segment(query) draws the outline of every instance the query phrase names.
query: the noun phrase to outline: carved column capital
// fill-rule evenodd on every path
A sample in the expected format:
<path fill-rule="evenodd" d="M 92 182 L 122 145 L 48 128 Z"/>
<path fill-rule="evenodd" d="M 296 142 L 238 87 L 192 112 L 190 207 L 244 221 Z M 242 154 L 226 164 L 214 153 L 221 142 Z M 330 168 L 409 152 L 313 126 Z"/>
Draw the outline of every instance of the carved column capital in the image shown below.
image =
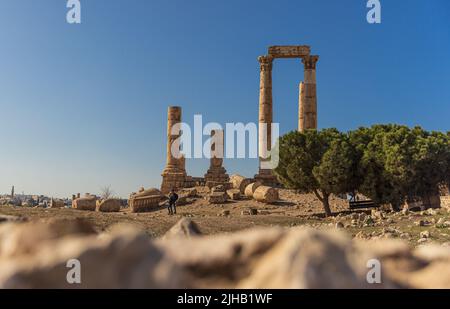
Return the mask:
<path fill-rule="evenodd" d="M 306 56 L 302 58 L 302 63 L 304 64 L 305 70 L 315 70 L 316 68 L 316 64 L 319 59 L 319 56 L 315 55 L 309 55 L 311 56 Z"/>
<path fill-rule="evenodd" d="M 272 70 L 273 58 L 272 56 L 261 56 L 257 58 L 260 64 L 260 67 L 261 71 L 270 71 Z"/>

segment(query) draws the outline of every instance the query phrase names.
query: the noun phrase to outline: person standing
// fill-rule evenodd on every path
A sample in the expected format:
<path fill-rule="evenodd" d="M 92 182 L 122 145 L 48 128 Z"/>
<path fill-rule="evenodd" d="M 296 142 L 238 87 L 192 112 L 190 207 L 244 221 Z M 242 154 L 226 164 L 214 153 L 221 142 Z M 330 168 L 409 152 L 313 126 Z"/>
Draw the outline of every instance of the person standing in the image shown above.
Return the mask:
<path fill-rule="evenodd" d="M 169 204 L 168 209 L 169 215 L 177 214 L 176 213 L 176 203 L 178 199 L 178 196 L 174 189 L 173 188 L 169 194 Z"/>

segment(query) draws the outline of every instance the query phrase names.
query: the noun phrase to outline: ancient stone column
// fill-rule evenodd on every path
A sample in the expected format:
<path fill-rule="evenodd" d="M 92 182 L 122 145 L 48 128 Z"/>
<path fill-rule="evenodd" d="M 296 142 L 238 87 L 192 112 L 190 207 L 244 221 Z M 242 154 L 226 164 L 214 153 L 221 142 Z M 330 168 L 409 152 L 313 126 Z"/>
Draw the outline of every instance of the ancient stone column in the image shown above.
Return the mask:
<path fill-rule="evenodd" d="M 304 83 L 302 82 L 300 82 L 299 87 L 299 102 L 298 121 L 298 131 L 300 131 L 300 132 L 304 131 L 304 120 L 305 122 L 304 115 L 305 115 L 304 108 Z"/>
<path fill-rule="evenodd" d="M 300 132 L 308 129 L 317 129 L 317 102 L 316 79 L 316 64 L 320 56 L 312 55 L 314 56 L 306 56 L 301 59 L 304 65 L 304 81 L 300 83 L 299 90 L 299 124 L 298 128 Z"/>
<path fill-rule="evenodd" d="M 211 150 L 210 167 L 204 177 L 207 186 L 211 187 L 229 182 L 229 176 L 223 166 L 224 148 L 224 130 L 211 130 Z"/>
<path fill-rule="evenodd" d="M 176 190 L 184 187 L 186 178 L 185 163 L 184 157 L 181 156 L 180 149 L 179 138 L 181 135 L 181 128 L 177 126 L 181 123 L 181 116 L 182 112 L 181 107 L 175 106 L 168 107 L 167 134 L 166 166 L 162 173 L 163 180 L 161 187 L 161 191 L 165 193 L 169 192 L 172 188 Z"/>
<path fill-rule="evenodd" d="M 260 56 L 258 60 L 260 64 L 260 86 L 259 109 L 259 132 L 258 136 L 259 140 L 258 146 L 260 163 L 259 172 L 255 177 L 264 184 L 271 184 L 276 180 L 270 169 L 266 169 L 261 166 L 262 162 L 269 160 L 269 156 L 271 148 L 271 141 L 273 114 L 272 82 L 272 76 L 273 56 Z"/>

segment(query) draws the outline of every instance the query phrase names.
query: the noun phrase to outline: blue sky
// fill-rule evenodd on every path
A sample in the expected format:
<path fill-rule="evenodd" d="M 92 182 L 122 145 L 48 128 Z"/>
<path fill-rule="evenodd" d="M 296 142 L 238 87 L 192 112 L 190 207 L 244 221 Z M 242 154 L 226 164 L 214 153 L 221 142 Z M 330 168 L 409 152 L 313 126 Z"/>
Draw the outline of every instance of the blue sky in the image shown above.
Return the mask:
<path fill-rule="evenodd" d="M 9 192 L 11 185 L 16 185 L 16 192 L 39 193 L 63 197 L 78 192 L 98 192 L 102 186 L 110 185 L 118 195 L 125 196 L 139 187 L 159 187 L 165 156 L 167 105 L 183 106 L 183 120 L 192 124 L 194 114 L 203 114 L 203 122 L 256 122 L 258 116 L 259 68 L 257 57 L 266 53 L 269 45 L 310 45 L 314 54 L 321 55 L 317 67 L 319 126 L 349 130 L 359 126 L 392 122 L 410 125 L 420 125 L 429 130 L 450 131 L 450 2 L 446 0 L 382 0 L 382 24 L 373 26 L 366 22 L 366 0 L 281 0 L 277 1 L 255 0 L 82 0 L 82 25 L 66 24 L 66 0 L 0 0 L 0 192 Z M 299 60 L 277 60 L 274 65 L 274 120 L 280 123 L 281 133 L 297 128 L 298 84 L 303 76 L 303 67 Z M 226 160 L 227 172 L 253 176 L 257 170 L 257 160 Z M 188 172 L 195 176 L 203 175 L 208 167 L 208 160 L 187 161 Z"/>

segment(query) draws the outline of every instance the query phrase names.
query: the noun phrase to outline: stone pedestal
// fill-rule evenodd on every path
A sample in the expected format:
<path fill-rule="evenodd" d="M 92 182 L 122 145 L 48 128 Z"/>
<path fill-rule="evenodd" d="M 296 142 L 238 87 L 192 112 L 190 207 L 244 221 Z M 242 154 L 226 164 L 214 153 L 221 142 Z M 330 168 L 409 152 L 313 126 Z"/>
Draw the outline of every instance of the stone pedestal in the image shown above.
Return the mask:
<path fill-rule="evenodd" d="M 166 194 L 172 189 L 178 190 L 185 187 L 185 183 L 187 178 L 185 167 L 185 159 L 181 155 L 180 151 L 179 138 L 181 134 L 181 128 L 178 126 L 181 122 L 181 116 L 182 112 L 181 107 L 173 106 L 168 108 L 167 137 L 166 166 L 162 173 L 161 193 Z"/>
<path fill-rule="evenodd" d="M 224 146 L 224 134 L 223 130 L 211 130 L 211 152 L 210 167 L 204 177 L 205 183 L 216 183 L 221 184 L 228 183 L 230 179 L 228 174 L 223 166 Z"/>

